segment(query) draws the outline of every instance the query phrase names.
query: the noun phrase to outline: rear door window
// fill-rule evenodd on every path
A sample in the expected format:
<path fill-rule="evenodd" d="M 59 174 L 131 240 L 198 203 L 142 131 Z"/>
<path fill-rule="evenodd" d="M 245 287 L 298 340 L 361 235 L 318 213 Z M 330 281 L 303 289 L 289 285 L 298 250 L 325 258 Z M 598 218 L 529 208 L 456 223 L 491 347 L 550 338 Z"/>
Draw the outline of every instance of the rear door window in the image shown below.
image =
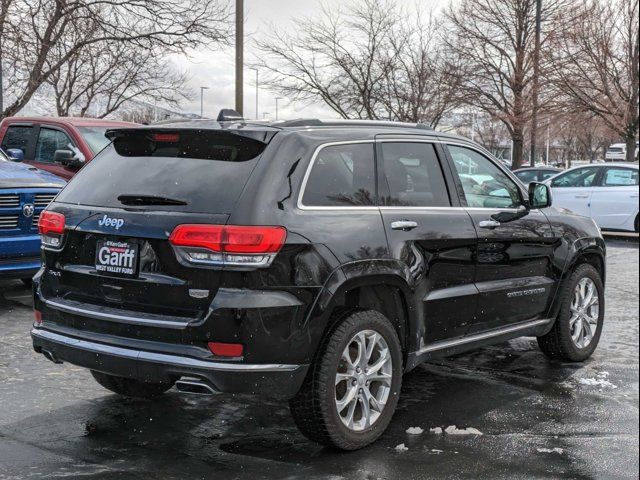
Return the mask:
<path fill-rule="evenodd" d="M 1 146 L 5 151 L 9 149 L 21 149 L 25 154 L 30 141 L 33 130 L 33 126 L 18 125 L 14 125 L 8 127 L 4 136 Z"/>
<path fill-rule="evenodd" d="M 303 206 L 312 207 L 340 207 L 375 206 L 375 160 L 373 143 L 357 143 L 326 146 L 319 151 L 314 160 L 304 186 L 302 201 Z"/>
<path fill-rule="evenodd" d="M 538 172 L 536 171 L 529 170 L 525 171 L 515 172 L 515 174 L 519 179 L 525 183 L 527 183 L 534 182 L 538 180 Z"/>
<path fill-rule="evenodd" d="M 603 180 L 603 186 L 637 186 L 639 183 L 639 179 L 638 170 L 636 170 L 625 168 L 608 168 L 605 173 Z"/>
<path fill-rule="evenodd" d="M 109 207 L 123 208 L 132 197 L 147 198 L 148 204 L 142 200 L 136 209 L 172 210 L 199 213 L 230 213 L 267 144 L 244 134 L 221 131 L 186 130 L 169 133 L 142 129 L 116 133 L 113 142 L 99 154 L 78 173 L 57 198 L 58 202 Z M 153 204 L 153 199 L 157 199 L 159 203 Z"/>
<path fill-rule="evenodd" d="M 381 193 L 381 205 L 392 206 L 444 207 L 451 205 L 444 177 L 434 146 L 428 143 L 416 142 L 383 142 L 381 146 L 382 154 L 382 167 L 385 184 L 381 188 L 385 188 L 386 192 Z"/>

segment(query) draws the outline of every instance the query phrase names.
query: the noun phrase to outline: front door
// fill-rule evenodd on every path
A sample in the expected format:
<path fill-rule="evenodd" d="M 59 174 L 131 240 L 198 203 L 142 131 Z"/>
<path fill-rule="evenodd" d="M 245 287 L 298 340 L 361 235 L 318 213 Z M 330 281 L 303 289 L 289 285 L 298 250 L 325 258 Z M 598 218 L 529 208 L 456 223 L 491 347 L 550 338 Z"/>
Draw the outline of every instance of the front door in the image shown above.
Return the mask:
<path fill-rule="evenodd" d="M 554 290 L 552 263 L 554 239 L 548 220 L 541 211 L 527 209 L 523 191 L 513 179 L 487 155 L 469 146 L 448 145 L 452 165 L 459 182 L 458 187 L 461 198 L 476 229 L 478 240 L 475 256 L 476 271 L 475 284 L 479 292 L 476 319 L 469 333 L 492 329 L 524 321 L 541 319 L 545 315 Z"/>
<path fill-rule="evenodd" d="M 442 168 L 444 152 L 437 144 L 422 141 L 384 139 L 377 141 L 380 209 L 389 245 L 390 254 L 402 265 L 414 294 L 414 304 L 408 307 L 418 311 L 417 317 L 424 320 L 415 333 L 417 345 L 426 345 L 445 339 L 461 336 L 468 330 L 476 310 L 477 290 L 474 284 L 474 264 L 472 256 L 476 241 L 475 229 L 467 213 L 461 208 L 457 197 L 448 191 L 445 173 L 451 178 L 451 172 Z"/>
<path fill-rule="evenodd" d="M 76 146 L 67 134 L 62 130 L 52 127 L 40 126 L 38 133 L 33 160 L 28 162 L 36 167 L 59 176 L 66 180 L 70 180 L 78 169 L 70 168 L 54 161 L 54 155 L 56 150 L 77 150 Z"/>
<path fill-rule="evenodd" d="M 599 167 L 584 167 L 565 172 L 555 177 L 551 180 L 551 185 L 553 192 L 553 199 L 554 205 L 567 209 L 577 214 L 585 216 L 591 216 L 591 198 L 594 188 L 594 182 L 598 174 Z"/>

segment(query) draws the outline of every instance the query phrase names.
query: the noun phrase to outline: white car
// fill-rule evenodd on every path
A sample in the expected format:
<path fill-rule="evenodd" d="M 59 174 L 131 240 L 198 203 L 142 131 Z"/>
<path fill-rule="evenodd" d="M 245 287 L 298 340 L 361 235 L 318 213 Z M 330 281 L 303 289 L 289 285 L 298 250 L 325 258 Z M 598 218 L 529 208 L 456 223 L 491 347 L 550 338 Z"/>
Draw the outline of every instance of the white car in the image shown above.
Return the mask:
<path fill-rule="evenodd" d="M 546 181 L 551 187 L 553 195 L 553 204 L 582 215 L 591 217 L 601 229 L 606 230 L 638 231 L 639 191 L 639 166 L 632 164 L 608 163 L 576 167 L 565 171 Z"/>
<path fill-rule="evenodd" d="M 605 154 L 605 161 L 626 161 L 626 144 L 624 143 L 611 144 Z M 638 159 L 639 143 L 636 141 L 635 158 L 636 162 Z"/>

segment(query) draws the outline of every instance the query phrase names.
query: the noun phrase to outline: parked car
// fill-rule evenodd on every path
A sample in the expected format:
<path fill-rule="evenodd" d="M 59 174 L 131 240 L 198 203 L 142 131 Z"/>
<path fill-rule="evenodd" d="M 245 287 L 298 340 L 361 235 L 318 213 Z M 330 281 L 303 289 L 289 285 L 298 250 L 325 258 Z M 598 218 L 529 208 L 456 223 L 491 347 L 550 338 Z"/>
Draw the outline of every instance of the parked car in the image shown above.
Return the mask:
<path fill-rule="evenodd" d="M 37 223 L 40 214 L 65 184 L 63 180 L 49 173 L 24 164 L 14 163 L 0 148 L 0 279 L 15 278 L 28 282 L 41 266 L 40 251 L 40 238 L 38 234 Z"/>
<path fill-rule="evenodd" d="M 105 137 L 105 133 L 108 128 L 118 128 L 136 126 L 132 123 L 77 117 L 8 117 L 0 122 L 0 147 L 9 152 L 18 150 L 22 152 L 22 156 L 16 155 L 16 158 L 43 170 L 47 171 L 67 180 L 71 179 L 84 164 L 89 161 L 108 144 L 109 140 Z"/>
<path fill-rule="evenodd" d="M 527 167 L 518 169 L 514 171 L 515 174 L 525 185 L 532 182 L 542 182 L 556 175 L 563 170 L 559 168 L 544 166 L 546 167 Z"/>
<path fill-rule="evenodd" d="M 68 362 L 90 369 L 99 384 L 124 396 L 153 397 L 173 387 L 191 393 L 237 392 L 287 399 L 296 424 L 307 437 L 323 444 L 353 451 L 372 442 L 386 430 L 397 405 L 403 374 L 425 361 L 522 336 L 536 336 L 544 354 L 565 361 L 583 361 L 593 353 L 601 334 L 604 315 L 605 244 L 594 221 L 552 208 L 549 186 L 535 182 L 527 189 L 490 153 L 471 141 L 412 125 L 383 122 L 301 120 L 274 124 L 198 121 L 110 131 L 113 142 L 71 181 L 40 218 L 45 263 L 34 281 L 35 321 L 31 333 L 35 350 L 54 362 Z"/>
<path fill-rule="evenodd" d="M 638 166 L 627 163 L 609 163 L 586 166 L 574 167 L 546 181 L 552 189 L 556 205 L 572 211 L 578 214 L 591 217 L 602 230 L 638 231 L 639 191 Z"/>
<path fill-rule="evenodd" d="M 627 148 L 625 143 L 618 143 L 610 145 L 608 149 L 605 154 L 605 160 L 609 162 L 618 162 L 626 160 L 626 156 Z M 639 149 L 639 142 L 636 142 L 635 157 L 634 156 L 635 161 L 638 161 Z"/>

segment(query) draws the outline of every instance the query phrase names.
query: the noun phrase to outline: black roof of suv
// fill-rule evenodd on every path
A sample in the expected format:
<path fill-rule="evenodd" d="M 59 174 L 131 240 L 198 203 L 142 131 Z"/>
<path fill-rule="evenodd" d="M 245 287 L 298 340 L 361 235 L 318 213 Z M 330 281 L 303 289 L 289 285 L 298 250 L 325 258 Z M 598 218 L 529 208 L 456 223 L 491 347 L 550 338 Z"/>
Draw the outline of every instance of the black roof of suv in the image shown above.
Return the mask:
<path fill-rule="evenodd" d="M 400 389 L 402 373 L 429 359 L 524 335 L 536 335 L 545 354 L 574 362 L 589 357 L 597 345 L 603 319 L 604 241 L 592 220 L 553 209 L 548 186 L 534 183 L 527 189 L 483 148 L 465 139 L 415 126 L 383 122 L 301 121 L 274 123 L 192 121 L 109 131 L 113 142 L 71 181 L 40 219 L 45 264 L 35 279 L 36 322 L 32 331 L 34 348 L 53 361 L 67 361 L 91 369 L 98 383 L 123 395 L 154 396 L 174 386 L 183 392 L 242 392 L 287 398 L 297 424 L 308 438 L 345 449 L 357 449 L 377 439 L 391 420 Z M 580 324 L 576 323 L 566 302 L 580 302 Z"/>

